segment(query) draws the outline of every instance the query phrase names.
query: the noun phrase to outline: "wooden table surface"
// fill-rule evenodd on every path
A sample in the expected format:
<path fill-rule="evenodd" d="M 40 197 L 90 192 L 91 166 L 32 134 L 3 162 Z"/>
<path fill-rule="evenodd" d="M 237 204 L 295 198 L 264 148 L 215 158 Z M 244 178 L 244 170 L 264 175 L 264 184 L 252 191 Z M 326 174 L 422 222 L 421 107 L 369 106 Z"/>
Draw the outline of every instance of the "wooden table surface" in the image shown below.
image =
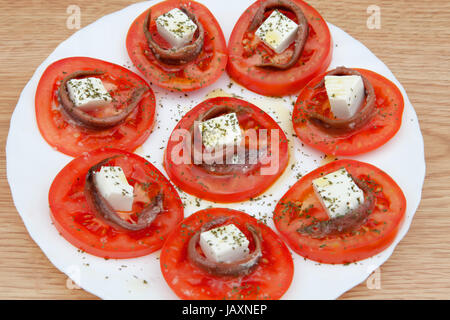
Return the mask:
<path fill-rule="evenodd" d="M 449 159 L 450 133 L 450 2 L 446 0 L 434 0 L 360 1 L 308 0 L 326 20 L 338 26 L 363 43 L 389 67 L 405 88 L 418 115 L 424 139 L 427 171 L 422 200 L 408 233 L 395 250 L 391 257 L 371 279 L 379 279 L 379 285 L 375 282 L 363 283 L 343 295 L 342 299 L 450 299 L 450 163 Z M 23 88 L 36 69 L 57 45 L 76 31 L 65 26 L 68 16 L 66 11 L 69 5 L 78 5 L 81 10 L 81 28 L 105 15 L 123 8 L 132 2 L 123 0 L 96 1 L 86 0 L 18 0 L 14 1 L 2 1 L 0 15 L 0 140 L 1 144 L 0 175 L 0 299 L 95 299 L 96 297 L 82 290 L 69 290 L 66 284 L 67 277 L 55 268 L 29 236 L 14 206 L 6 178 L 5 148 L 10 118 Z M 367 28 L 368 10 L 369 5 L 378 5 L 382 19 L 379 30 Z"/>

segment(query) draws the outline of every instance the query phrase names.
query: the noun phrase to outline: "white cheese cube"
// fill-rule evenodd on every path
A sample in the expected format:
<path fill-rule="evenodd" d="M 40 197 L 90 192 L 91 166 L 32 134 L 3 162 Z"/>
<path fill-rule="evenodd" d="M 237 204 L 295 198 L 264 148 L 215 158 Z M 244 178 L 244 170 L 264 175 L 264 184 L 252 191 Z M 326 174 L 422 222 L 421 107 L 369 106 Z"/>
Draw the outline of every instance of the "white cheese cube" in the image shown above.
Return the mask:
<path fill-rule="evenodd" d="M 112 97 L 103 85 L 102 81 L 98 78 L 92 77 L 87 78 L 79 79 L 72 79 L 67 82 L 67 88 L 70 98 L 75 106 L 85 111 L 91 111 L 107 105 L 112 102 Z"/>
<path fill-rule="evenodd" d="M 249 242 L 245 235 L 233 224 L 219 227 L 200 233 L 200 246 L 207 259 L 217 262 L 233 262 L 245 258 L 249 252 L 248 245 L 249 247 Z"/>
<path fill-rule="evenodd" d="M 160 16 L 156 19 L 157 29 L 159 34 L 173 47 L 177 49 L 189 43 L 192 39 L 198 26 L 179 8 L 175 8 Z"/>
<path fill-rule="evenodd" d="M 361 76 L 355 75 L 349 76 L 325 76 L 325 86 L 333 115 L 338 118 L 347 119 L 353 116 L 357 111 L 361 105 L 365 97 L 364 84 Z"/>
<path fill-rule="evenodd" d="M 115 211 L 131 211 L 133 202 L 133 193 L 134 189 L 133 186 L 129 185 L 122 168 L 115 166 L 102 166 L 100 170 L 95 173 L 95 182 L 100 193 Z"/>
<path fill-rule="evenodd" d="M 344 168 L 314 180 L 313 181 L 313 187 L 316 194 L 327 213 L 330 219 L 336 217 L 344 215 L 357 207 L 364 202 L 364 193 L 355 183 L 350 175 L 345 168 Z"/>
<path fill-rule="evenodd" d="M 293 21 L 283 14 L 277 10 L 274 10 L 271 14 L 260 26 L 255 33 L 261 40 L 277 53 L 281 53 L 288 48 L 290 44 L 294 41 L 298 29 L 298 25 Z"/>
<path fill-rule="evenodd" d="M 211 150 L 218 147 L 223 147 L 229 145 L 236 145 L 240 143 L 242 138 L 242 135 L 236 113 L 230 113 L 214 118 L 210 119 L 199 124 L 199 128 L 202 135 L 202 141 L 207 150 Z"/>

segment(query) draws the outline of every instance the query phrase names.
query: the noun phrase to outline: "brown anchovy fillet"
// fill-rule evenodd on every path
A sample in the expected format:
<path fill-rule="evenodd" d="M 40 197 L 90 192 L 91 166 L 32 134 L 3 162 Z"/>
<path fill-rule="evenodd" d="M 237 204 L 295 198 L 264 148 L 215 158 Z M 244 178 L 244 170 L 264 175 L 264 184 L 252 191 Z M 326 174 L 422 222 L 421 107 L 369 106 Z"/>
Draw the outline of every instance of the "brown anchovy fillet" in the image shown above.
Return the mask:
<path fill-rule="evenodd" d="M 297 229 L 297 232 L 319 239 L 329 236 L 334 236 L 357 230 L 366 223 L 369 216 L 372 212 L 375 204 L 375 197 L 373 192 L 367 184 L 358 179 L 354 179 L 355 183 L 363 190 L 365 195 L 364 203 L 345 215 L 334 218 Z"/>
<path fill-rule="evenodd" d="M 368 79 L 355 70 L 342 66 L 330 71 L 325 75 L 341 75 L 345 76 L 352 75 L 356 75 L 361 76 L 364 84 L 366 97 L 365 102 L 351 118 L 345 120 L 341 119 L 331 119 L 315 112 L 311 112 L 308 117 L 316 124 L 330 133 L 335 134 L 347 133 L 359 129 L 364 125 L 373 117 L 375 108 L 375 102 L 376 98 L 373 86 Z M 324 87 L 325 82 L 324 78 L 313 88 L 316 89 Z"/>
<path fill-rule="evenodd" d="M 85 196 L 90 208 L 94 211 L 96 215 L 112 226 L 131 231 L 136 231 L 144 229 L 148 227 L 158 215 L 164 211 L 163 204 L 163 193 L 161 192 L 154 197 L 151 203 L 146 206 L 141 212 L 137 213 L 138 218 L 137 223 L 131 223 L 122 219 L 111 207 L 100 193 L 95 183 L 94 174 L 102 165 L 119 156 L 115 156 L 106 159 L 91 167 L 86 176 L 84 192 Z"/>
<path fill-rule="evenodd" d="M 136 107 L 147 90 L 147 88 L 143 87 L 136 88 L 131 94 L 127 102 L 127 107 L 125 108 L 119 113 L 115 115 L 101 118 L 95 117 L 76 107 L 70 98 L 67 89 L 67 82 L 72 79 L 80 77 L 99 75 L 105 73 L 101 71 L 77 71 L 63 78 L 59 91 L 59 97 L 62 107 L 63 112 L 71 119 L 81 126 L 95 130 L 102 130 L 110 128 L 119 124 L 125 120 L 128 116 Z"/>
<path fill-rule="evenodd" d="M 154 40 L 149 29 L 150 29 L 151 13 L 151 9 L 149 10 L 145 20 L 143 26 L 144 33 L 146 37 L 150 48 L 158 60 L 164 63 L 172 65 L 179 65 L 184 64 L 193 60 L 199 55 L 202 50 L 204 41 L 204 29 L 201 23 L 199 23 L 197 17 L 192 13 L 188 11 L 185 7 L 181 6 L 180 9 L 197 25 L 199 33 L 197 39 L 191 44 L 182 47 L 178 49 L 165 49 L 158 45 Z"/>
<path fill-rule="evenodd" d="M 246 173 L 251 171 L 260 165 L 257 163 L 250 163 L 250 160 L 255 158 L 256 155 L 246 147 L 235 146 L 234 148 L 224 148 L 216 150 L 208 157 L 212 164 L 202 163 L 201 165 L 204 169 L 212 173 L 227 175 L 225 174 Z M 216 117 L 220 115 L 235 112 L 235 110 L 225 105 L 216 105 L 201 115 L 195 120 L 198 122 L 202 122 Z M 192 125 L 190 129 L 191 137 L 191 158 L 194 164 L 195 162 L 195 154 L 202 154 L 203 152 L 201 140 L 197 141 L 195 139 L 201 139 L 201 135 L 198 126 Z M 244 160 L 243 163 L 231 164 L 227 164 L 227 158 L 235 154 L 240 155 L 242 152 L 244 156 Z"/>
<path fill-rule="evenodd" d="M 255 242 L 255 250 L 245 258 L 231 263 L 222 262 L 218 263 L 210 260 L 204 257 L 197 251 L 196 247 L 200 237 L 201 232 L 207 231 L 217 225 L 225 223 L 230 218 L 226 217 L 220 217 L 203 225 L 200 231 L 196 232 L 189 241 L 188 248 L 188 258 L 194 265 L 211 274 L 217 276 L 232 276 L 234 277 L 247 275 L 251 270 L 259 261 L 262 255 L 262 239 L 260 234 L 252 225 L 248 224 L 246 226 L 252 235 Z"/>
<path fill-rule="evenodd" d="M 289 61 L 283 64 L 271 62 L 269 63 L 264 63 L 256 65 L 258 67 L 269 67 L 279 69 L 288 69 L 295 65 L 303 51 L 306 41 L 308 37 L 309 29 L 308 23 L 302 10 L 295 2 L 288 0 L 267 0 L 259 7 L 247 31 L 255 31 L 262 23 L 264 18 L 264 14 L 266 10 L 274 8 L 280 8 L 292 11 L 295 15 L 297 19 L 299 27 L 298 28 L 295 40 L 295 46 L 294 51 Z"/>
<path fill-rule="evenodd" d="M 240 150 L 244 151 L 243 152 L 243 160 L 239 159 L 239 162 L 234 164 L 221 163 L 217 163 L 209 164 L 203 163 L 202 166 L 204 169 L 212 173 L 223 175 L 240 174 L 245 174 L 254 170 L 260 166 L 260 162 L 253 163 L 259 155 L 259 152 L 256 150 L 251 150 L 247 148 L 242 148 L 237 150 L 237 154 L 240 155 Z"/>

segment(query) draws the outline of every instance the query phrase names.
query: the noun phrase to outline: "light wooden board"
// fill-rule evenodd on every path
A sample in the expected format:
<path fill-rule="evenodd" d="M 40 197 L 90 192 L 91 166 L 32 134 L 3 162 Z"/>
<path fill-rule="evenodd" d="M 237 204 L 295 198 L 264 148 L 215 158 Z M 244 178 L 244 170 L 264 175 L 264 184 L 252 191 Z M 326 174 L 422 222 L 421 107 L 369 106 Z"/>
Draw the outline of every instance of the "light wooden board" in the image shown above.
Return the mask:
<path fill-rule="evenodd" d="M 425 142 L 427 169 L 422 201 L 407 235 L 401 242 L 392 256 L 371 279 L 379 279 L 379 287 L 376 281 L 361 284 L 343 295 L 341 299 L 450 299 L 450 163 L 449 159 L 450 143 L 450 92 L 448 88 L 450 80 L 450 2 L 445 0 L 357 1 L 309 0 L 311 4 L 330 22 L 338 26 L 360 41 L 385 62 L 405 88 L 418 115 Z M 121 0 L 102 1 L 20 0 L 2 3 L 0 13 L 0 180 L 0 299 L 96 299 L 93 295 L 81 290 L 69 289 L 67 277 L 54 268 L 34 242 L 30 238 L 13 204 L 6 179 L 5 146 L 11 116 L 21 91 L 35 70 L 57 45 L 76 31 L 65 26 L 68 15 L 66 11 L 69 5 L 78 5 L 81 10 L 81 28 L 105 15 L 121 9 L 133 2 Z M 371 5 L 377 5 L 381 11 L 381 29 L 369 29 L 366 23 L 369 16 L 366 9 Z"/>

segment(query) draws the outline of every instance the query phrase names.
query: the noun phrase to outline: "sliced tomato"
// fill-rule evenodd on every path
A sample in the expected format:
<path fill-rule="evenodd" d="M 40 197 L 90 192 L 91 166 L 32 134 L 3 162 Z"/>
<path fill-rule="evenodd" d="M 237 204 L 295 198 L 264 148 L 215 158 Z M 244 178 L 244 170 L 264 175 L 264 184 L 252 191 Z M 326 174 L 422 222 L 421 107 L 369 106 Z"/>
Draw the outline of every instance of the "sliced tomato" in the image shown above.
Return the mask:
<path fill-rule="evenodd" d="M 52 221 L 63 237 L 76 247 L 90 254 L 105 258 L 130 258 L 142 256 L 153 252 L 161 248 L 168 235 L 183 218 L 183 206 L 177 192 L 167 179 L 150 163 L 136 154 L 109 148 L 104 148 L 89 152 L 84 155 L 73 160 L 61 170 L 55 178 L 50 188 L 49 195 L 49 201 Z M 121 217 L 131 222 L 137 219 L 136 213 L 142 210 L 145 205 L 161 190 L 163 194 L 163 202 L 164 212 L 160 213 L 148 228 L 137 231 L 130 231 L 120 230 L 111 226 L 98 217 L 90 210 L 84 194 L 85 177 L 90 168 L 101 161 L 114 156 L 118 156 L 104 165 L 119 166 L 123 169 L 129 183 L 134 187 L 136 196 L 133 205 L 132 213 L 121 213 Z"/>
<path fill-rule="evenodd" d="M 217 300 L 221 299 L 240 300 L 279 299 L 288 289 L 292 281 L 294 268 L 291 254 L 285 245 L 273 231 L 263 223 L 240 211 L 220 208 L 213 208 L 196 212 L 180 223 L 167 240 L 162 249 L 160 259 L 162 274 L 170 287 L 181 299 L 202 300 Z M 253 240 L 246 227 L 247 223 L 253 226 L 260 232 L 262 238 L 262 256 L 257 266 L 247 276 L 229 277 L 218 277 L 200 269 L 187 258 L 187 249 L 190 238 L 207 222 L 223 216 L 231 218 L 224 225 L 233 223 L 246 235 L 250 242 L 249 247 L 251 251 Z"/>
<path fill-rule="evenodd" d="M 406 200 L 401 189 L 389 175 L 372 165 L 354 160 L 338 160 L 321 167 L 302 177 L 280 200 L 275 209 L 273 218 L 277 229 L 290 248 L 303 257 L 323 263 L 338 264 L 350 263 L 371 257 L 387 248 L 393 242 L 404 219 L 406 207 Z M 312 185 L 312 181 L 317 178 L 340 169 L 344 168 L 355 178 L 365 181 L 375 194 L 375 207 L 368 220 L 359 230 L 319 239 L 297 232 L 298 229 L 318 221 L 328 220 L 328 216 L 314 192 Z"/>
<path fill-rule="evenodd" d="M 61 152 L 71 156 L 77 156 L 85 152 L 102 147 L 118 148 L 129 151 L 133 151 L 145 141 L 151 133 L 154 122 L 155 112 L 155 97 L 152 90 L 142 78 L 129 70 L 115 64 L 100 60 L 86 57 L 72 57 L 57 61 L 48 66 L 41 78 L 38 85 L 35 98 L 35 104 L 37 123 L 42 136 L 52 147 Z M 148 90 L 132 113 L 120 124 L 111 128 L 99 131 L 86 129 L 74 124 L 62 112 L 58 96 L 59 87 L 63 78 L 72 73 L 81 70 L 99 70 L 105 73 L 97 77 L 101 79 L 106 88 L 117 103 L 113 103 L 100 111 L 96 112 L 96 116 L 102 117 L 110 115 L 125 107 L 125 103 L 135 88 L 146 86 Z"/>
<path fill-rule="evenodd" d="M 306 144 L 327 154 L 336 155 L 354 155 L 364 153 L 376 149 L 391 139 L 397 132 L 401 125 L 404 106 L 403 96 L 397 87 L 390 81 L 377 73 L 363 69 L 355 69 L 368 79 L 375 89 L 376 100 L 375 104 L 376 112 L 372 119 L 361 128 L 350 133 L 339 135 L 329 133 L 308 120 L 308 112 L 314 111 L 329 116 L 330 114 L 330 106 L 327 94 L 325 88 L 313 88 L 323 79 L 324 73 L 314 79 L 300 92 L 293 111 L 293 127 L 298 137 Z"/>
<path fill-rule="evenodd" d="M 165 151 L 164 166 L 171 180 L 184 191 L 200 198 L 223 203 L 228 202 L 237 202 L 247 200 L 260 194 L 272 185 L 283 172 L 287 165 L 289 156 L 287 139 L 283 131 L 269 115 L 254 105 L 241 99 L 226 97 L 218 97 L 205 100 L 187 113 L 180 121 L 172 133 Z M 188 130 L 193 126 L 195 119 L 215 106 L 227 106 L 239 113 L 238 118 L 242 130 L 255 129 L 267 129 L 269 136 L 274 129 L 279 135 L 278 146 L 274 153 L 271 161 L 262 165 L 260 169 L 255 170 L 245 173 L 236 173 L 225 175 L 215 174 L 198 165 L 192 164 L 192 161 L 178 161 L 185 156 L 179 145 L 187 140 L 174 133 L 180 129 Z M 270 137 L 266 140 L 270 143 L 266 146 L 271 150 Z M 274 170 L 262 170 L 272 168 Z"/>
<path fill-rule="evenodd" d="M 282 96 L 299 92 L 313 77 L 325 71 L 331 62 L 332 52 L 332 42 L 330 33 L 326 23 L 319 13 L 311 5 L 299 0 L 292 0 L 301 7 L 309 25 L 309 34 L 303 52 L 296 65 L 286 70 L 276 70 L 272 68 L 263 68 L 255 66 L 268 57 L 285 60 L 290 58 L 294 50 L 294 43 L 281 54 L 277 54 L 260 40 L 253 32 L 247 31 L 249 26 L 259 7 L 263 4 L 265 0 L 259 0 L 254 3 L 241 15 L 232 32 L 228 45 L 229 56 L 227 68 L 228 75 L 248 89 L 260 94 L 270 96 Z M 297 23 L 296 18 L 292 12 L 281 10 L 281 12 Z M 268 15 L 274 10 L 268 10 L 266 14 Z"/>
<path fill-rule="evenodd" d="M 151 12 L 150 31 L 158 43 L 162 46 L 169 47 L 166 41 L 158 34 L 155 21 L 157 17 L 175 8 L 179 8 L 182 5 L 195 15 L 200 23 L 202 24 L 205 32 L 205 38 L 202 51 L 197 58 L 187 64 L 183 64 L 178 66 L 165 64 L 156 59 L 149 46 L 143 30 L 145 19 L 148 13 L 148 10 L 142 13 L 131 25 L 127 35 L 126 44 L 127 50 L 130 57 L 135 66 L 139 69 L 150 82 L 167 89 L 179 91 L 192 91 L 209 85 L 216 81 L 224 71 L 227 63 L 227 51 L 225 39 L 222 31 L 217 21 L 210 11 L 203 5 L 194 1 L 186 0 L 168 0 L 156 4 L 150 8 Z"/>

